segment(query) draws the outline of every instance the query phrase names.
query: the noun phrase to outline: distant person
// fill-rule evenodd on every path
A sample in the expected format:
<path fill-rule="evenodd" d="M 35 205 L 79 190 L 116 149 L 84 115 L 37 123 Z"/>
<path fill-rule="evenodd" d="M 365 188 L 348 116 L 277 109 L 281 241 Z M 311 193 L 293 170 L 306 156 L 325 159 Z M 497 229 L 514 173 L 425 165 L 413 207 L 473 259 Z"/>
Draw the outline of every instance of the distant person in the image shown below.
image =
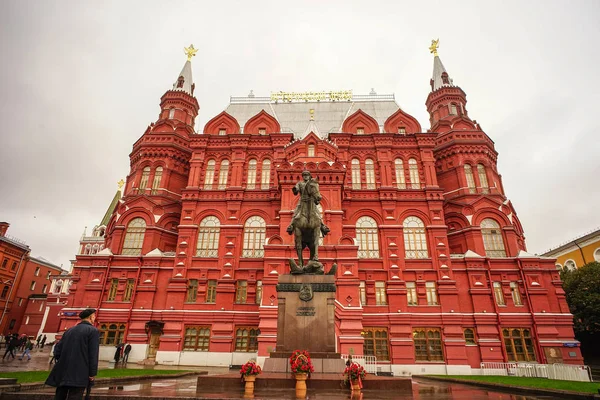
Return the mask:
<path fill-rule="evenodd" d="M 66 331 L 54 350 L 55 357 L 57 361 L 45 383 L 56 388 L 55 400 L 82 400 L 85 389 L 93 384 L 98 371 L 99 343 L 99 331 L 93 326 L 95 319 L 95 309 L 87 309 L 78 314 L 82 322 Z"/>
<path fill-rule="evenodd" d="M 30 351 L 34 348 L 34 345 L 32 341 L 28 338 L 27 339 L 23 353 L 20 357 L 20 358 L 18 359 L 22 361 L 24 356 L 27 356 L 29 362 L 31 359 Z"/>
<path fill-rule="evenodd" d="M 58 360 L 56 357 L 56 353 L 55 351 L 57 346 L 60 341 L 60 340 L 57 339 L 54 343 L 52 348 L 51 351 L 51 357 L 49 363 L 51 365 Z"/>
<path fill-rule="evenodd" d="M 40 344 L 41 348 L 43 348 L 47 339 L 46 335 L 43 335 L 43 337 Z"/>
<path fill-rule="evenodd" d="M 117 365 L 119 363 L 123 350 L 124 344 L 120 343 L 116 345 L 116 350 L 114 356 L 115 365 Z"/>
<path fill-rule="evenodd" d="M 37 338 L 36 342 L 36 346 L 35 346 L 36 348 L 40 347 L 40 342 L 42 338 L 42 337 L 41 333 Z"/>
<path fill-rule="evenodd" d="M 15 358 L 15 351 L 19 344 L 19 340 L 17 334 L 14 334 L 8 341 L 7 347 L 3 357 L 3 361 L 9 354 L 14 360 Z"/>
<path fill-rule="evenodd" d="M 128 361 L 129 354 L 132 348 L 132 347 L 129 343 L 125 346 L 123 356 L 123 362 L 125 365 Z"/>

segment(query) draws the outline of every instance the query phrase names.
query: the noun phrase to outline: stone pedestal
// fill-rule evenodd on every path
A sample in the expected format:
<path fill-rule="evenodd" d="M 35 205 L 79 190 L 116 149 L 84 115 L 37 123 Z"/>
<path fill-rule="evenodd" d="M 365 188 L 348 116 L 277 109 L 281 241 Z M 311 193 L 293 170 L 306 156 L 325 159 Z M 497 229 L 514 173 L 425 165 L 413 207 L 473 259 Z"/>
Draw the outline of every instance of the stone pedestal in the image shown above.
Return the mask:
<path fill-rule="evenodd" d="M 278 312 L 276 349 L 265 362 L 263 369 L 267 372 L 287 372 L 289 367 L 288 359 L 294 350 L 307 350 L 310 354 L 316 372 L 329 372 L 342 373 L 345 365 L 339 354 L 335 352 L 335 327 L 334 323 L 335 313 L 335 276 L 323 275 L 281 275 L 277 284 L 278 299 Z"/>

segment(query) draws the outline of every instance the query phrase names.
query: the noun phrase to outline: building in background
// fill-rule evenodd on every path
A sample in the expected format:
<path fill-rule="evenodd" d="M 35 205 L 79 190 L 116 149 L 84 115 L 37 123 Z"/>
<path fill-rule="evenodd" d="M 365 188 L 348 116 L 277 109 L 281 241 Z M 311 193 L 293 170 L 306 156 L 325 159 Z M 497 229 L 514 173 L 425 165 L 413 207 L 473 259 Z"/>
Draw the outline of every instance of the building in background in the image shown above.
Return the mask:
<path fill-rule="evenodd" d="M 556 258 L 556 268 L 565 268 L 571 270 L 575 269 L 592 262 L 600 262 L 600 228 L 550 250 L 541 255 L 545 257 Z"/>
<path fill-rule="evenodd" d="M 289 273 L 288 259 L 295 256 L 292 237 L 286 233 L 298 200 L 291 189 L 307 168 L 319 182 L 322 198 L 320 211 L 331 232 L 322 241 L 318 256 L 328 269 L 338 263 L 335 319 L 337 352 L 377 356 L 378 366 L 400 375 L 412 373 L 470 373 L 484 362 L 516 361 L 582 363 L 582 359 L 554 260 L 527 253 L 521 223 L 503 188 L 493 141 L 467 112 L 465 92 L 453 83 L 433 45 L 434 63 L 426 105 L 430 117 L 428 130 L 397 104 L 394 95 L 355 95 L 350 92 L 273 93 L 271 97 L 231 97 L 229 106 L 196 133 L 194 122 L 200 108 L 194 93 L 190 55 L 172 88 L 161 97 L 159 119 L 148 126 L 129 154 L 131 168 L 122 196 L 105 227 L 105 248 L 95 254 L 78 254 L 73 269 L 71 292 L 61 322 L 61 331 L 77 323 L 77 312 L 94 306 L 101 335 L 101 359 L 111 360 L 117 342 L 132 343 L 131 359 L 174 365 L 238 365 L 255 356 L 262 362 L 275 347 L 277 334 L 277 285 L 279 275 Z"/>

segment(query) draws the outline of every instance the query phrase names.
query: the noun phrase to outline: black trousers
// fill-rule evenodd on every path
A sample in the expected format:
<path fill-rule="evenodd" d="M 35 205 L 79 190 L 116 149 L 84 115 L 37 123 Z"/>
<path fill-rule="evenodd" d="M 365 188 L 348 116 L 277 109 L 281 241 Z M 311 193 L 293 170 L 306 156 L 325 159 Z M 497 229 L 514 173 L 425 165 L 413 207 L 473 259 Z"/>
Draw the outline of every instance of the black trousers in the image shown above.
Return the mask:
<path fill-rule="evenodd" d="M 64 386 L 56 388 L 55 400 L 82 400 L 86 388 L 82 387 L 75 387 Z"/>

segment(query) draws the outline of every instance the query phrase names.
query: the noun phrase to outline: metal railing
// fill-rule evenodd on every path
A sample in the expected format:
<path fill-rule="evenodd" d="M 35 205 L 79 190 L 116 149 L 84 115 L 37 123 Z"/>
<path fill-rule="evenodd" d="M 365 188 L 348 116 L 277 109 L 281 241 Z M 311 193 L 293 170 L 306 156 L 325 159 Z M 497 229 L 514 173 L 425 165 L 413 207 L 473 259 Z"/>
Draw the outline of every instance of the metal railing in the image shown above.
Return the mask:
<path fill-rule="evenodd" d="M 377 364 L 377 360 L 376 356 L 360 355 L 351 355 L 351 361 L 359 364 L 364 367 L 367 373 L 376 375 L 378 371 Z M 346 363 L 349 358 L 349 354 L 342 354 L 341 357 Z"/>
<path fill-rule="evenodd" d="M 480 365 L 483 375 L 509 376 L 528 377 L 546 378 L 551 379 L 590 382 L 592 381 L 592 376 L 590 368 L 585 365 L 559 364 L 543 364 L 529 363 L 509 362 L 505 363 L 501 362 L 482 362 Z"/>

